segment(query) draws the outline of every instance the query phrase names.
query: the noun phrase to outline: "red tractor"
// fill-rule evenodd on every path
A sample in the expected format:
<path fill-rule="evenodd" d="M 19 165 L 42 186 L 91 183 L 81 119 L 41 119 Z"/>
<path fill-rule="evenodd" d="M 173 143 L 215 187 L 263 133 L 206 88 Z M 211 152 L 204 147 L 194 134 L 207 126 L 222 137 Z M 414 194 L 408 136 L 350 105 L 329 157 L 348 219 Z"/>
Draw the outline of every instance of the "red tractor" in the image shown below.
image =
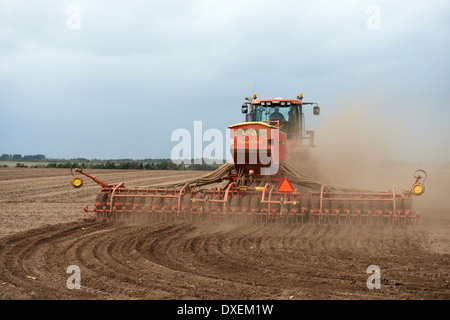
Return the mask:
<path fill-rule="evenodd" d="M 310 158 L 310 148 L 314 148 L 314 131 L 305 130 L 305 117 L 303 111 L 304 106 L 312 105 L 314 114 L 319 116 L 320 108 L 316 102 L 304 102 L 302 93 L 295 99 L 284 99 L 280 98 L 270 99 L 260 99 L 254 94 L 253 99 L 246 97 L 247 102 L 243 104 L 241 110 L 246 116 L 245 122 L 229 126 L 233 143 L 231 150 L 235 166 L 238 171 L 252 172 L 257 178 L 261 179 L 270 174 L 272 181 L 278 181 L 281 173 L 277 170 L 281 162 L 293 163 Z"/>

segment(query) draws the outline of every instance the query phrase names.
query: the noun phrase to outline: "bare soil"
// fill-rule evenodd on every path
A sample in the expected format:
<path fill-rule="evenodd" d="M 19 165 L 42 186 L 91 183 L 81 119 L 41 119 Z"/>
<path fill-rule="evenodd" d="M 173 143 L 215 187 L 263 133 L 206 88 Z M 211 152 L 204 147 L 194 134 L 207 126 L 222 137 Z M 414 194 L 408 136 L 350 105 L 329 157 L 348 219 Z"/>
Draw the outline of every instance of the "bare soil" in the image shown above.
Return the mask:
<path fill-rule="evenodd" d="M 426 192 L 419 200 L 422 217 L 422 227 L 383 227 L 328 225 L 233 225 L 219 224 L 205 225 L 182 223 L 134 224 L 121 222 L 83 221 L 83 209 L 85 205 L 92 205 L 100 187 L 89 179 L 80 190 L 72 188 L 70 171 L 66 169 L 28 168 L 0 168 L 0 300 L 54 299 L 93 299 L 116 300 L 120 299 L 175 300 L 221 300 L 226 299 L 273 300 L 320 299 L 326 300 L 359 299 L 370 300 L 424 299 L 445 300 L 450 299 L 449 276 L 450 248 L 450 205 L 441 199 L 448 197 L 449 168 L 439 167 L 431 170 Z M 197 176 L 204 172 L 93 170 L 91 174 L 108 183 L 124 182 L 131 187 L 169 181 L 179 181 Z M 372 265 L 380 267 L 381 289 L 367 288 L 367 268 Z M 81 271 L 81 289 L 69 289 L 67 267 L 77 265 Z"/>

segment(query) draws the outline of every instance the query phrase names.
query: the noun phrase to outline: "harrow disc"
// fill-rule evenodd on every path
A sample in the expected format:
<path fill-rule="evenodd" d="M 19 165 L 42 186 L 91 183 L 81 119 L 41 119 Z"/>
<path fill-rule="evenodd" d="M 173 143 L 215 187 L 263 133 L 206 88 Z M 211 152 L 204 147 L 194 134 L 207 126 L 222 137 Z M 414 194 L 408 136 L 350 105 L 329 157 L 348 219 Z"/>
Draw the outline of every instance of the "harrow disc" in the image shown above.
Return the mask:
<path fill-rule="evenodd" d="M 412 190 L 397 194 L 394 189 L 384 192 L 380 192 L 344 187 L 328 183 L 319 182 L 297 171 L 287 163 L 281 162 L 278 176 L 257 180 L 259 185 L 245 183 L 245 176 L 241 170 L 233 173 L 233 164 L 226 164 L 213 172 L 182 184 L 178 183 L 166 185 L 126 188 L 123 183 L 116 185 L 108 185 L 80 170 L 79 172 L 89 177 L 102 186 L 102 191 L 97 195 L 93 209 L 85 208 L 85 218 L 153 222 L 162 221 L 215 222 L 280 223 L 299 224 L 308 223 L 323 224 L 382 225 L 420 225 L 420 212 L 414 212 L 412 208 Z M 287 177 L 292 184 L 306 190 L 313 190 L 305 192 L 278 189 L 272 181 L 283 181 Z M 200 187 L 224 182 L 225 179 L 229 182 L 222 188 L 202 189 Z M 421 178 L 421 175 L 415 175 L 415 186 Z"/>
<path fill-rule="evenodd" d="M 276 192 L 267 185 L 262 192 L 252 191 L 243 191 L 238 189 L 193 191 L 187 188 L 179 189 L 134 189 L 122 188 L 113 190 L 105 188 L 97 196 L 93 210 L 85 208 L 86 218 L 130 221 L 139 222 L 183 222 L 200 222 L 205 221 L 235 223 L 276 223 L 299 224 L 307 223 L 322 224 L 330 224 L 405 225 L 420 224 L 420 212 L 413 213 L 411 205 L 411 198 L 403 195 L 397 195 L 392 192 L 361 194 L 346 192 L 338 193 L 334 192 L 284 193 Z"/>

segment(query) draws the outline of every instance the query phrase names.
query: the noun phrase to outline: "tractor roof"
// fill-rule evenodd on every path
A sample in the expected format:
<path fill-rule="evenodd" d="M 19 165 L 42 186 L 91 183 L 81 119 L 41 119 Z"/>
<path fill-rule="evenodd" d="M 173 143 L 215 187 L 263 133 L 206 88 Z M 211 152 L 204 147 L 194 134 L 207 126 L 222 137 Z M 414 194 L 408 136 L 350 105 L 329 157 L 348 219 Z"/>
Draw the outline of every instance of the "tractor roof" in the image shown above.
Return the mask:
<path fill-rule="evenodd" d="M 251 104 L 264 104 L 268 105 L 273 104 L 282 105 L 301 104 L 302 104 L 302 100 L 298 99 L 287 99 L 279 98 L 276 98 L 272 99 L 253 99 L 251 102 Z"/>

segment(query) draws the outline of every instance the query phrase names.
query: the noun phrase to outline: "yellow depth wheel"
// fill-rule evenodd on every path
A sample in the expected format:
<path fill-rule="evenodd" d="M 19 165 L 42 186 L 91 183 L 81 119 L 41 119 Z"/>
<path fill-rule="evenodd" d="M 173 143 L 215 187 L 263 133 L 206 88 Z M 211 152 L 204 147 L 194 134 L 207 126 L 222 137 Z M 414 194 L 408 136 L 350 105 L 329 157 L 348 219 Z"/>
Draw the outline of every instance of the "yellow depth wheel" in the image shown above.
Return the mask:
<path fill-rule="evenodd" d="M 423 185 L 419 183 L 417 183 L 412 186 L 412 192 L 416 195 L 418 196 L 424 193 L 425 189 Z"/>
<path fill-rule="evenodd" d="M 82 186 L 83 184 L 83 180 L 79 177 L 74 177 L 72 180 L 72 186 L 76 188 L 78 188 Z"/>

